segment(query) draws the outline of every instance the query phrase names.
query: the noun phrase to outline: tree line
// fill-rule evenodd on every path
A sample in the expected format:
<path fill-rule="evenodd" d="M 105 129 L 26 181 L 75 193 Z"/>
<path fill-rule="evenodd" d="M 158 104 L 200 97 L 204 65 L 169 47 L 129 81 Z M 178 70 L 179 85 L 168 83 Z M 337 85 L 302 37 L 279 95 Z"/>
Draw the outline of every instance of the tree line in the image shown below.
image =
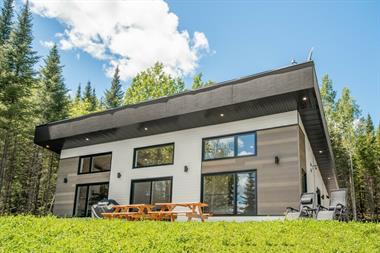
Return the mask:
<path fill-rule="evenodd" d="M 126 90 L 122 87 L 118 67 L 116 67 L 110 86 L 99 100 L 90 81 L 82 88 L 80 84 L 71 98 L 62 74 L 63 68 L 57 46 L 53 46 L 43 61 L 43 65 L 38 69 L 37 64 L 39 57 L 33 49 L 32 16 L 27 2 L 16 16 L 14 8 L 14 0 L 4 0 L 0 15 L 0 213 L 29 213 L 43 215 L 52 211 L 59 158 L 58 155 L 33 143 L 35 126 L 45 123 L 82 115 L 170 95 L 185 91 L 184 81 L 180 78 L 175 78 L 165 73 L 162 64 L 158 63 L 135 76 Z M 379 220 L 380 198 L 380 128 L 375 128 L 370 116 L 362 117 L 360 110 L 348 88 L 344 88 L 339 99 L 327 74 L 322 80 L 321 95 L 335 157 L 339 186 L 349 188 L 353 200 L 357 203 L 351 207 L 360 219 L 371 220 Z M 203 81 L 201 72 L 193 77 L 192 89 L 204 87 L 214 83 L 210 81 Z"/>

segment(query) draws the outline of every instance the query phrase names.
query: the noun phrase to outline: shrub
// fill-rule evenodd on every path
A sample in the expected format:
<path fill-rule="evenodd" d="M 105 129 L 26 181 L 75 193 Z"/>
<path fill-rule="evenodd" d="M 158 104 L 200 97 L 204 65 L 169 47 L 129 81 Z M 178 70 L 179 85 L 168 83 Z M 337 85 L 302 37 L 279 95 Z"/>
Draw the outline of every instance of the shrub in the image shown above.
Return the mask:
<path fill-rule="evenodd" d="M 380 224 L 360 223 L 319 222 L 310 220 L 298 221 L 246 222 L 242 223 L 230 222 L 208 222 L 204 223 L 196 222 L 155 222 L 149 221 L 127 222 L 119 220 L 67 219 L 52 217 L 14 216 L 0 217 L 0 252 L 219 252 L 356 252 L 380 252 Z"/>

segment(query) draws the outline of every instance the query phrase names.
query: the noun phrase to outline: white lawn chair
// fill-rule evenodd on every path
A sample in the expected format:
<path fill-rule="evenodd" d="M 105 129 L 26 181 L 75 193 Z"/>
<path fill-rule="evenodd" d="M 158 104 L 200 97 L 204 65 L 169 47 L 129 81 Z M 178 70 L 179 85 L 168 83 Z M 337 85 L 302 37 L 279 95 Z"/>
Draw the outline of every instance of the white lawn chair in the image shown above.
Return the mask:
<path fill-rule="evenodd" d="M 314 193 L 303 193 L 301 196 L 300 201 L 300 205 L 299 209 L 296 209 L 291 207 L 287 207 L 286 212 L 286 219 L 289 220 L 293 220 L 301 218 L 313 218 L 316 208 L 316 203 L 315 205 L 316 199 L 316 194 Z"/>
<path fill-rule="evenodd" d="M 330 204 L 328 208 L 321 206 L 319 207 L 320 209 L 317 214 L 317 220 L 333 220 L 346 221 L 348 220 L 347 211 L 347 193 L 346 189 L 341 189 L 333 191 L 330 194 Z"/>

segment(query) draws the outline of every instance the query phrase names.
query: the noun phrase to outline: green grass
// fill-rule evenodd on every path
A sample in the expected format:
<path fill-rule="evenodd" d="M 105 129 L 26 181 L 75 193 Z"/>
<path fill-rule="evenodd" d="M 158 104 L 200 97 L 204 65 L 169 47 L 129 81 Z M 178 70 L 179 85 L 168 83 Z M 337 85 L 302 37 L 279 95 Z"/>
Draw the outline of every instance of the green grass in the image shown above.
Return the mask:
<path fill-rule="evenodd" d="M 0 218 L 0 252 L 124 252 L 246 252 L 380 252 L 380 224 L 348 223 L 307 221 L 267 222 L 247 222 L 243 223 L 227 222 L 208 222 L 204 223 L 194 222 L 177 222 L 173 223 L 165 222 L 152 222 L 148 221 L 132 222 L 85 219 L 61 219 L 53 217 L 38 218 L 31 216 L 9 216 Z"/>

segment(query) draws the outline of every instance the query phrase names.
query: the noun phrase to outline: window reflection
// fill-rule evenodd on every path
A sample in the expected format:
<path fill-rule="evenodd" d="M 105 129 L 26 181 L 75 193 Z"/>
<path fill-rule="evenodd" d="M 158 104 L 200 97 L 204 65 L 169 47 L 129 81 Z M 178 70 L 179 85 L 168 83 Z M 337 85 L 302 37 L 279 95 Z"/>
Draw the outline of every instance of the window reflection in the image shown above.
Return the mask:
<path fill-rule="evenodd" d="M 165 144 L 167 145 L 162 145 L 158 146 L 142 148 L 135 149 L 135 161 L 134 166 L 135 168 L 153 166 L 172 164 L 173 164 L 174 154 L 174 144 Z"/>

